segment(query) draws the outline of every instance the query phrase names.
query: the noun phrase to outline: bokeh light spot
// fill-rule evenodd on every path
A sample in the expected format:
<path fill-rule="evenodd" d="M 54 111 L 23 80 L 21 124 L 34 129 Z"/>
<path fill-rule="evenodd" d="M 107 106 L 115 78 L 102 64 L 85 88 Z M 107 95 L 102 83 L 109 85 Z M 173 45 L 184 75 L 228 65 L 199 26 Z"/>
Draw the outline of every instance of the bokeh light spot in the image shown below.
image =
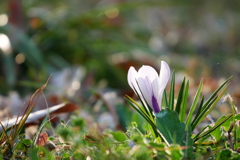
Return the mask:
<path fill-rule="evenodd" d="M 22 64 L 25 60 L 25 56 L 21 53 L 19 53 L 15 58 L 16 63 L 18 64 Z"/>
<path fill-rule="evenodd" d="M 3 26 L 7 24 L 8 20 L 8 16 L 5 14 L 0 14 L 0 26 Z"/>
<path fill-rule="evenodd" d="M 3 34 L 0 34 L 0 48 L 3 52 L 3 53 L 7 55 L 11 53 L 11 46 L 10 41 L 7 35 Z"/>

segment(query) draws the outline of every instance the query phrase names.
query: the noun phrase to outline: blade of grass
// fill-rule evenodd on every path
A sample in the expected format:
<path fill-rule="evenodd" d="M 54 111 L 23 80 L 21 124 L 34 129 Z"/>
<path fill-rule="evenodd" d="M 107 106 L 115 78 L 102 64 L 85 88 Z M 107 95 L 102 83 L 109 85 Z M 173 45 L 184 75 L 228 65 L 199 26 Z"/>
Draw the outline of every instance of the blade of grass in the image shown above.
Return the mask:
<path fill-rule="evenodd" d="M 212 104 L 213 103 L 213 99 L 216 99 L 216 97 L 219 91 L 230 81 L 232 77 L 229 78 L 216 90 L 204 104 L 201 110 L 207 110 L 204 108 L 209 108 Z M 192 122 L 192 124 L 195 123 L 196 120 L 200 118 L 197 117 L 200 116 L 200 115 L 196 116 L 195 117 L 195 118 Z"/>
<path fill-rule="evenodd" d="M 139 113 L 144 117 L 142 118 L 145 118 L 150 124 L 154 124 L 155 125 L 151 118 L 149 116 L 145 111 L 143 108 L 144 107 L 139 106 L 132 98 L 127 95 L 126 94 L 125 98 L 132 107 Z"/>
<path fill-rule="evenodd" d="M 189 83 L 189 81 L 187 81 L 186 88 L 185 86 L 183 100 L 181 109 L 180 110 L 180 121 L 183 122 L 185 121 L 186 114 L 187 110 L 186 112 L 188 97 Z"/>
<path fill-rule="evenodd" d="M 184 76 L 183 82 L 182 82 L 178 96 L 177 102 L 176 105 L 176 111 L 178 114 L 178 116 L 181 110 L 181 107 L 183 99 L 185 84 L 185 79 L 186 79 Z"/>
<path fill-rule="evenodd" d="M 0 123 L 0 124 L 3 129 L 2 136 L 1 134 L 1 139 L 0 139 L 2 143 L 2 137 L 4 137 L 4 134 L 6 138 L 8 143 L 12 142 L 11 141 L 7 133 L 7 130 L 9 130 L 5 128 L 1 122 Z"/>
<path fill-rule="evenodd" d="M 152 127 L 154 131 L 154 133 L 156 137 L 161 136 L 157 130 L 156 126 L 154 122 L 146 113 L 142 107 L 141 107 L 130 97 L 126 95 L 125 99 L 126 99 L 131 106 L 141 115 L 143 116 L 143 118 L 147 120 L 147 121 Z"/>
<path fill-rule="evenodd" d="M 202 79 L 199 85 L 198 89 L 195 95 L 195 99 L 194 97 L 193 103 L 188 114 L 188 116 L 186 122 L 186 127 L 190 125 L 191 123 L 192 117 L 197 105 L 202 88 L 203 82 Z"/>
<path fill-rule="evenodd" d="M 15 143 L 15 142 L 25 125 L 25 123 L 29 115 L 37 101 L 42 92 L 45 88 L 49 80 L 49 78 L 46 83 L 32 95 L 24 111 L 23 116 L 18 115 L 18 117 L 16 119 L 15 124 L 10 124 L 12 125 L 6 128 L 2 123 L 0 123 L 7 140 L 8 145 L 10 145 L 10 147 L 13 147 Z M 10 133 L 7 133 L 7 129 L 8 131 L 10 128 Z"/>
<path fill-rule="evenodd" d="M 35 105 L 38 99 L 42 93 L 43 91 L 46 87 L 51 77 L 52 76 L 50 76 L 46 83 L 40 88 L 32 95 L 26 108 L 23 114 L 23 115 L 20 120 L 19 125 L 17 125 L 17 127 L 15 131 L 16 131 L 15 134 L 18 135 L 20 133 L 21 129 L 25 124 L 26 121 L 28 117 Z"/>
<path fill-rule="evenodd" d="M 175 71 L 173 71 L 172 75 L 171 84 L 170 91 L 169 102 L 169 106 L 168 106 L 170 110 L 174 110 L 174 94 L 175 80 Z"/>
<path fill-rule="evenodd" d="M 193 124 L 192 122 L 192 129 L 193 129 L 207 116 L 212 110 L 216 105 L 221 98 L 228 88 L 230 84 L 228 84 L 223 90 L 220 94 L 213 102 L 212 104 L 207 106 L 204 108 L 203 109 L 199 115 L 194 122 Z"/>
<path fill-rule="evenodd" d="M 191 123 L 191 127 L 195 122 L 196 124 L 196 120 L 200 117 L 198 116 L 201 116 L 201 113 L 202 115 L 206 108 L 207 111 L 207 108 L 211 108 L 210 107 L 215 101 L 218 97 L 217 95 L 214 99 L 211 99 L 213 100 L 209 102 L 209 103 L 205 108 L 204 110 L 202 106 L 201 108 L 201 112 L 197 114 L 196 115 L 194 119 Z"/>
<path fill-rule="evenodd" d="M 229 119 L 233 117 L 233 114 L 229 114 L 231 115 L 226 116 L 224 119 L 217 123 L 210 129 L 204 132 L 200 132 L 202 133 L 197 135 L 193 138 L 194 142 L 195 142 L 200 139 L 204 137 L 212 132 L 219 127 L 225 122 Z"/>
<path fill-rule="evenodd" d="M 204 98 L 204 96 L 203 96 L 200 102 L 199 108 L 195 116 L 196 117 L 200 114 L 203 108 Z M 195 119 L 195 118 L 194 117 L 194 119 Z M 193 122 L 193 121 L 192 120 L 192 122 Z"/>
<path fill-rule="evenodd" d="M 234 139 L 234 143 L 232 144 L 234 144 L 233 149 L 236 150 L 237 150 L 238 138 L 237 137 L 238 133 L 237 135 L 237 128 L 240 126 L 236 125 L 237 120 L 236 122 L 235 118 L 238 114 L 238 112 L 237 108 L 234 103 L 232 98 L 229 94 L 228 97 L 229 95 L 229 101 L 231 105 L 233 116 L 233 124 L 235 124 L 233 127 L 233 128 L 232 132 L 234 136 L 233 141 Z"/>
<path fill-rule="evenodd" d="M 169 103 L 168 103 L 166 90 L 164 90 L 163 99 L 164 105 L 165 103 L 165 108 L 168 108 L 169 107 Z"/>

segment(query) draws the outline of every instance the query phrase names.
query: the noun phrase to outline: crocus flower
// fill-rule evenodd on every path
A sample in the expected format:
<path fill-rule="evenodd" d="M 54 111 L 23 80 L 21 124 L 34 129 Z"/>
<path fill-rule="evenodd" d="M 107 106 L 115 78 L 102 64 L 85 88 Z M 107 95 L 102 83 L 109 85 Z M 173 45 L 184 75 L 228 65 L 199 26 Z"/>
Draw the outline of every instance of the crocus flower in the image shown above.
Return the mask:
<path fill-rule="evenodd" d="M 161 67 L 160 74 L 159 76 L 155 69 L 150 66 L 145 65 L 140 68 L 138 72 L 136 71 L 134 67 L 130 67 L 130 68 L 128 72 L 128 83 L 130 86 L 140 97 L 143 100 L 152 108 L 155 113 L 157 113 L 161 111 L 161 106 L 163 93 L 168 81 L 170 77 L 170 69 L 167 63 L 163 61 L 161 61 Z"/>

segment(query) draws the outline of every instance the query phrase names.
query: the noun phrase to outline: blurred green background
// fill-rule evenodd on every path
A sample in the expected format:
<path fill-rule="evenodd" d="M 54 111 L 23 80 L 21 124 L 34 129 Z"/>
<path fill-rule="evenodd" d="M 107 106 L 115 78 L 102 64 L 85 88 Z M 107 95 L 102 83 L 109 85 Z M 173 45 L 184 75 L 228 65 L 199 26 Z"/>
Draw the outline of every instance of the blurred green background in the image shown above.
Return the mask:
<path fill-rule="evenodd" d="M 1 0 L 0 5 L 0 95 L 7 95 L 9 91 L 16 90 L 22 95 L 30 93 L 44 83 L 52 73 L 53 84 L 58 83 L 57 88 L 65 88 L 69 85 L 83 91 L 89 86 L 100 86 L 117 90 L 122 94 L 128 93 L 129 87 L 126 80 L 127 70 L 131 66 L 138 68 L 144 64 L 153 65 L 158 71 L 161 59 L 168 62 L 172 70 L 176 70 L 180 80 L 186 74 L 193 84 L 193 86 L 198 84 L 201 78 L 204 78 L 206 93 L 215 89 L 222 80 L 234 75 L 230 92 L 238 104 L 240 97 L 240 22 L 239 18 L 240 10 L 240 1 L 213 1 L 205 0 L 201 1 L 151 0 L 66 0 L 11 0 L 5 1 Z M 59 92 L 56 88 L 52 92 Z"/>

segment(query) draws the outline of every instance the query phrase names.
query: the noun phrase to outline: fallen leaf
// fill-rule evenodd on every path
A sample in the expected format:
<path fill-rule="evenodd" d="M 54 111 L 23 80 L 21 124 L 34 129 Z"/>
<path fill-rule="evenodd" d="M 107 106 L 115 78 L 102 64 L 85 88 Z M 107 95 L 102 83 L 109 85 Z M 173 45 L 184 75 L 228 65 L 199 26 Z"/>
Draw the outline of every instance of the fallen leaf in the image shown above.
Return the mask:
<path fill-rule="evenodd" d="M 45 132 L 43 132 L 39 134 L 37 140 L 36 144 L 39 146 L 44 146 L 46 143 L 48 139 L 48 134 Z"/>

